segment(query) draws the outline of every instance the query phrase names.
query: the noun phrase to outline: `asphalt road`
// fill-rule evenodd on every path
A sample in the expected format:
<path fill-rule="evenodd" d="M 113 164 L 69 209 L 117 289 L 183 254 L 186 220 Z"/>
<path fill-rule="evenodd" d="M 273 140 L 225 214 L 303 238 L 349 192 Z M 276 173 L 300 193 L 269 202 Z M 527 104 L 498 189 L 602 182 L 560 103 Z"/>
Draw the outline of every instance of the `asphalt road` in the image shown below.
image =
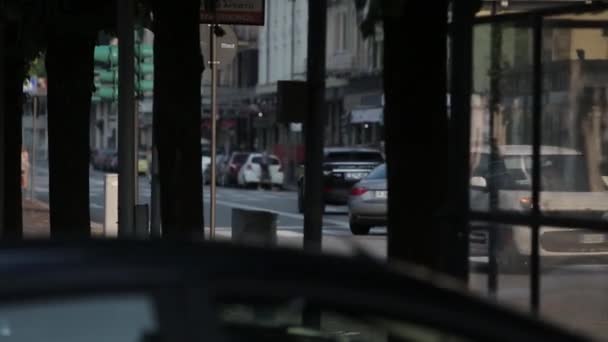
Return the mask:
<path fill-rule="evenodd" d="M 544 271 L 541 277 L 541 316 L 567 327 L 604 339 L 608 336 L 608 301 L 605 296 L 608 291 L 608 265 L 574 265 L 554 267 Z M 265 191 L 228 188 L 218 188 L 217 201 L 217 239 L 230 239 L 231 229 L 231 209 L 236 208 L 270 211 L 278 214 L 278 236 L 280 245 L 298 248 L 302 246 L 303 230 L 303 216 L 297 212 L 296 206 L 297 200 L 296 193 L 291 191 Z M 369 236 L 353 237 L 348 228 L 347 207 L 329 207 L 323 219 L 323 251 L 331 253 L 355 253 L 362 252 L 381 259 L 386 259 L 386 228 L 374 228 Z M 485 274 L 475 271 L 470 274 L 469 287 L 474 294 L 486 297 L 524 312 L 529 312 L 530 281 L 528 275 L 500 274 L 497 294 L 491 297 L 487 292 L 487 278 Z M 91 217 L 93 221 L 103 223 L 104 197 L 103 190 L 104 174 L 91 169 L 90 184 Z M 37 171 L 36 184 L 36 198 L 48 203 L 48 172 L 42 168 Z M 150 186 L 146 177 L 141 177 L 140 182 L 140 203 L 148 203 L 150 196 Z M 209 219 L 209 189 L 206 185 L 204 192 L 205 218 Z M 485 261 L 475 259 L 472 266 L 478 266 Z"/>
<path fill-rule="evenodd" d="M 293 191 L 272 191 L 217 187 L 216 237 L 230 239 L 232 209 L 238 208 L 243 209 L 267 211 L 276 213 L 278 217 L 278 232 L 279 244 L 295 247 L 301 247 L 303 238 L 303 215 L 297 212 L 297 194 Z M 382 227 L 372 229 L 369 236 L 355 237 L 350 232 L 348 224 L 348 209 L 344 206 L 327 206 L 323 221 L 323 248 L 325 252 L 346 253 L 353 253 L 364 252 L 380 258 L 386 258 L 386 229 Z M 89 182 L 90 190 L 90 206 L 91 220 L 103 224 L 104 220 L 104 181 L 105 173 L 91 169 Z M 45 164 L 40 162 L 36 172 L 35 189 L 37 199 L 48 203 L 48 172 Z M 140 204 L 149 204 L 151 192 L 150 184 L 147 177 L 139 177 Z M 203 193 L 205 224 L 209 227 L 210 205 L 209 186 L 205 185 Z"/>

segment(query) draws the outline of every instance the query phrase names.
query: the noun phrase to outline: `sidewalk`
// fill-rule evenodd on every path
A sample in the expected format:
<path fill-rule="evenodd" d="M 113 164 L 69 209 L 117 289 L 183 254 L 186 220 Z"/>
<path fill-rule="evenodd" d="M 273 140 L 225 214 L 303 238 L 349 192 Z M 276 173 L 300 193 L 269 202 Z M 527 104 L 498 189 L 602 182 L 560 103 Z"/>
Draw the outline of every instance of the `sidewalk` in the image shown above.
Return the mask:
<path fill-rule="evenodd" d="M 49 231 L 50 223 L 48 206 L 41 202 L 29 199 L 24 199 L 22 203 L 23 213 L 23 234 L 25 238 L 48 238 L 50 234 Z"/>
<path fill-rule="evenodd" d="M 22 203 L 23 213 L 23 234 L 24 238 L 48 238 L 50 235 L 50 227 L 49 208 L 47 204 L 36 200 L 24 199 Z M 92 236 L 101 236 L 103 233 L 103 225 L 95 222 L 91 222 L 91 232 Z"/>

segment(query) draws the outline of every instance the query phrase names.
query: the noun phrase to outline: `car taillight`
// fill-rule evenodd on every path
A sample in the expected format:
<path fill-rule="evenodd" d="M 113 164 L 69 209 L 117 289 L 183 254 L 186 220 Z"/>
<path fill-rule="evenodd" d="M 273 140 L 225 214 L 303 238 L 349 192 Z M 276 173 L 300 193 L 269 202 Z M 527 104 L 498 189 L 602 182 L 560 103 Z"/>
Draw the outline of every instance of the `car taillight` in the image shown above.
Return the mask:
<path fill-rule="evenodd" d="M 351 195 L 354 196 L 360 196 L 364 194 L 368 191 L 368 189 L 361 187 L 353 187 L 351 191 Z"/>
<path fill-rule="evenodd" d="M 531 210 L 532 208 L 532 199 L 529 197 L 521 197 L 519 201 L 520 203 L 521 208 L 527 210 Z"/>

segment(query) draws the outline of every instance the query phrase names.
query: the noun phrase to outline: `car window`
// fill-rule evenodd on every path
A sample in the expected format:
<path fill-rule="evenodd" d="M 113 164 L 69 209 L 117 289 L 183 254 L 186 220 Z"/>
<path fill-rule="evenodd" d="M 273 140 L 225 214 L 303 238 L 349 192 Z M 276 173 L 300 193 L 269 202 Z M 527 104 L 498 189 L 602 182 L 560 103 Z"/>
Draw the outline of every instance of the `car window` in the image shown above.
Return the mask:
<path fill-rule="evenodd" d="M 385 179 L 387 178 L 386 173 L 386 164 L 382 164 L 372 171 L 366 178 L 367 179 Z"/>
<path fill-rule="evenodd" d="M 567 192 L 591 192 L 585 157 L 581 155 L 543 155 L 541 158 L 541 191 Z M 489 164 L 489 154 L 482 155 L 478 166 L 473 172 L 473 176 L 479 176 L 496 181 L 498 189 L 503 190 L 531 190 L 532 164 L 531 156 L 523 156 L 519 155 L 499 157 L 493 170 L 494 174 L 490 175 Z M 578 177 L 571 177 L 574 173 Z"/>
<path fill-rule="evenodd" d="M 245 163 L 249 155 L 249 154 L 242 153 L 238 153 L 233 156 L 233 163 L 241 164 Z"/>
<path fill-rule="evenodd" d="M 29 342 L 36 341 L 59 342 L 103 342 L 107 341 L 120 342 L 138 342 L 143 341 L 148 333 L 158 330 L 155 310 L 151 299 L 143 295 L 118 296 L 37 302 L 29 303 L 22 303 L 0 307 L 0 339 L 13 342 Z"/>
<path fill-rule="evenodd" d="M 347 151 L 345 152 L 330 152 L 326 154 L 325 159 L 326 162 L 377 162 L 379 163 L 384 161 L 381 153 L 375 152 L 361 152 L 353 151 L 351 152 Z"/>
<path fill-rule="evenodd" d="M 275 157 L 271 157 L 269 158 L 270 162 L 270 165 L 280 165 L 280 161 Z M 257 157 L 253 157 L 251 162 L 257 164 L 261 164 L 262 162 L 262 157 L 260 156 L 255 156 Z"/>

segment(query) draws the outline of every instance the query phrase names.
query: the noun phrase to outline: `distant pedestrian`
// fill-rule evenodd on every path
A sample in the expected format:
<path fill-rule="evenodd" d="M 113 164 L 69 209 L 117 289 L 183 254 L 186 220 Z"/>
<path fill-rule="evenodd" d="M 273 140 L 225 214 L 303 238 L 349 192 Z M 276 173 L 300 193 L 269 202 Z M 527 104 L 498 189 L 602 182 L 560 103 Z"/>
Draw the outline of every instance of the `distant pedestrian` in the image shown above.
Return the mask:
<path fill-rule="evenodd" d="M 28 178 L 29 180 L 29 173 L 30 165 L 29 154 L 26 148 L 22 146 L 21 155 L 21 185 L 22 189 L 28 189 L 29 187 Z"/>

